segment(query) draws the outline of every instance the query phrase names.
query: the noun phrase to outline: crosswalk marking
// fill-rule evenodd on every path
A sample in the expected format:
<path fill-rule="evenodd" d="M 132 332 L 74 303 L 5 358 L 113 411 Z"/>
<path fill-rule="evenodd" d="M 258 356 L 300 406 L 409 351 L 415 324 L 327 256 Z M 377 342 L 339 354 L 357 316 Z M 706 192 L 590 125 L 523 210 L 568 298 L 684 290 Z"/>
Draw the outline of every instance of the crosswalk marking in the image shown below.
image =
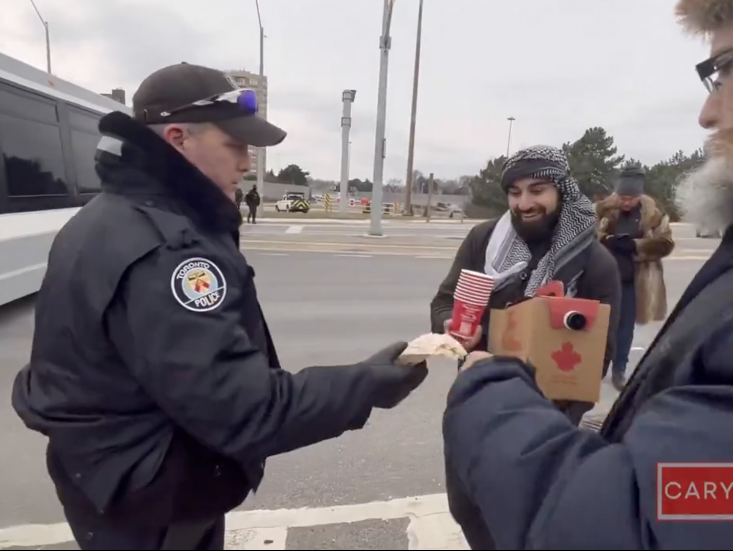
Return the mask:
<path fill-rule="evenodd" d="M 227 549 L 250 549 L 280 551 L 286 550 L 288 529 L 339 524 L 348 524 L 369 520 L 392 520 L 405 518 L 409 519 L 406 535 L 409 550 L 439 550 L 446 549 L 463 550 L 468 549 L 460 529 L 449 514 L 446 494 L 433 494 L 358 504 L 313 508 L 241 511 L 235 511 L 227 515 Z M 0 550 L 12 547 L 34 547 L 64 544 L 73 540 L 72 532 L 65 523 L 46 525 L 26 525 L 0 529 Z"/>
<path fill-rule="evenodd" d="M 390 520 L 408 517 L 415 517 L 419 518 L 448 512 L 447 498 L 445 494 L 434 494 L 430 495 L 418 496 L 359 504 L 343 505 L 331 507 L 271 510 L 237 511 L 230 513 L 227 518 L 227 529 L 242 529 L 284 527 L 291 528 L 317 526 L 328 524 L 350 523 L 368 520 Z"/>
<path fill-rule="evenodd" d="M 287 528 L 265 528 L 261 529 L 239 530 L 229 530 L 226 535 L 225 546 L 225 550 L 251 550 L 282 551 L 286 550 L 287 535 L 288 531 Z"/>

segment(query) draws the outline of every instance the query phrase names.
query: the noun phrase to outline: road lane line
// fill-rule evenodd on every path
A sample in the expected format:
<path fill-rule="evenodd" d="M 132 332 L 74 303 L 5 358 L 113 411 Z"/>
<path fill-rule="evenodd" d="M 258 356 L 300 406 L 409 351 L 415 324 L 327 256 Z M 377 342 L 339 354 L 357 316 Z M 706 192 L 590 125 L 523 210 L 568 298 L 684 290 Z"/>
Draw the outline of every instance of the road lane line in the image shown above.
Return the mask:
<path fill-rule="evenodd" d="M 466 550 L 470 549 L 459 526 L 455 522 L 449 512 L 422 517 L 412 517 L 407 529 L 408 543 L 408 550 Z"/>
<path fill-rule="evenodd" d="M 366 503 L 317 508 L 241 511 L 237 511 L 229 514 L 227 520 L 227 529 L 244 529 L 281 527 L 296 528 L 358 522 L 369 520 L 391 520 L 403 518 L 422 517 L 444 513 L 448 513 L 447 498 L 445 494 L 433 494 Z"/>
<path fill-rule="evenodd" d="M 421 255 L 410 249 L 418 249 L 422 247 L 404 246 L 405 250 L 397 251 L 389 251 L 381 250 L 377 247 L 364 248 L 361 253 L 357 252 L 351 253 L 342 249 L 328 248 L 307 248 L 311 243 L 279 242 L 280 243 L 291 245 L 291 248 L 258 246 L 254 247 L 247 247 L 245 242 L 241 248 L 244 253 L 252 252 L 309 253 L 316 253 L 346 256 L 353 254 L 367 254 L 373 256 L 377 255 L 384 256 L 396 256 L 409 257 L 423 259 L 452 259 L 453 255 L 449 256 L 431 255 Z M 708 260 L 711 256 L 671 256 L 664 259 L 667 261 L 701 261 Z M 346 247 L 350 246 L 354 248 L 354 244 L 340 244 Z M 265 244 L 275 242 L 261 241 Z M 450 248 L 451 252 L 457 249 Z M 300 245 L 296 249 L 295 245 Z"/>
<path fill-rule="evenodd" d="M 433 494 L 366 503 L 315 508 L 237 511 L 228 514 L 226 523 L 227 535 L 236 545 L 251 545 L 242 549 L 285 549 L 284 544 L 288 529 L 335 524 L 347 524 L 368 520 L 390 520 L 404 518 L 434 518 L 438 515 L 442 516 L 441 524 L 447 532 L 454 533 L 458 528 L 449 515 L 446 494 Z M 72 532 L 66 523 L 44 525 L 30 524 L 0 529 L 0 549 L 11 547 L 33 547 L 57 545 L 73 541 Z M 413 526 L 413 537 L 428 549 L 440 549 L 427 540 L 431 535 L 422 533 L 426 528 L 422 522 Z M 259 539 L 274 542 L 265 546 L 256 546 Z M 240 531 L 240 536 L 229 535 Z"/>
<path fill-rule="evenodd" d="M 228 531 L 226 535 L 225 546 L 225 550 L 247 550 L 286 551 L 288 529 L 284 527 L 278 528 L 270 528 L 239 530 Z"/>
<path fill-rule="evenodd" d="M 340 255 L 342 256 L 352 254 L 368 254 L 371 256 L 387 256 L 414 257 L 414 253 L 407 251 L 396 252 L 392 251 L 376 251 L 366 250 L 362 253 L 357 252 L 353 253 L 348 253 L 348 251 L 328 249 L 315 249 L 295 248 L 291 249 L 277 248 L 242 248 L 241 251 L 246 254 L 249 253 L 259 253 L 263 251 L 298 253 L 313 253 L 328 254 L 333 256 Z M 453 257 L 445 257 L 449 259 Z"/>
<path fill-rule="evenodd" d="M 344 252 L 335 250 L 341 247 L 363 247 L 369 252 L 383 249 L 390 250 L 409 250 L 416 251 L 429 250 L 437 253 L 450 251 L 455 252 L 458 246 L 444 246 L 409 244 L 373 244 L 350 242 L 328 242 L 267 240 L 249 239 L 245 238 L 241 240 L 241 246 L 252 245 L 287 245 L 293 247 L 299 246 L 304 247 L 312 246 L 321 247 L 328 251 L 337 252 Z M 665 260 L 707 260 L 713 251 L 708 254 L 688 255 L 671 255 L 665 258 Z"/>
<path fill-rule="evenodd" d="M 241 245 L 252 244 L 288 245 L 292 246 L 299 245 L 308 245 L 332 248 L 340 246 L 345 247 L 369 247 L 377 249 L 416 249 L 438 251 L 456 251 L 458 247 L 454 246 L 417 245 L 407 244 L 381 244 L 365 243 L 345 242 L 325 242 L 303 241 L 291 241 L 261 240 L 245 238 L 241 240 Z"/>
<path fill-rule="evenodd" d="M 289 234 L 299 234 L 303 232 L 304 226 L 300 225 L 292 225 L 287 228 L 284 233 Z"/>

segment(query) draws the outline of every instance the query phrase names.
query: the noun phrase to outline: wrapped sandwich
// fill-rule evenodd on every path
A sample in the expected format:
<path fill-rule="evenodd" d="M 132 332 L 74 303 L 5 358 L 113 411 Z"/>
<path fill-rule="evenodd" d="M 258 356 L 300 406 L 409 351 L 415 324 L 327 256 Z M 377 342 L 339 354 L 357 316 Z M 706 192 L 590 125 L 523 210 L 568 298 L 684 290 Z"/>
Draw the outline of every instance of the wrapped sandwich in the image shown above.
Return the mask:
<path fill-rule="evenodd" d="M 455 338 L 448 334 L 443 334 L 429 333 L 420 336 L 409 343 L 407 347 L 399 357 L 398 362 L 405 365 L 416 365 L 426 360 L 431 357 L 440 356 L 456 360 L 461 360 L 468 354 L 464 348 Z"/>

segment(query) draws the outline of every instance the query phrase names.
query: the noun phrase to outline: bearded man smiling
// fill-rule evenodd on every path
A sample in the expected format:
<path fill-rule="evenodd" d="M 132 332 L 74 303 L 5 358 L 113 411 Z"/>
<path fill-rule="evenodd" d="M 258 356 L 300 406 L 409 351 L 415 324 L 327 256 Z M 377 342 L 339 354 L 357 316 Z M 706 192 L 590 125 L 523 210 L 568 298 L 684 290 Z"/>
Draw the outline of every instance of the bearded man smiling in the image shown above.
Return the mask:
<path fill-rule="evenodd" d="M 676 11 L 685 30 L 710 40 L 711 56 L 696 67 L 708 93 L 700 117 L 700 125 L 712 131 L 706 164 L 687 176 L 677 189 L 677 199 L 688 220 L 726 229 L 721 244 L 691 282 L 614 405 L 599 433 L 578 428 L 541 395 L 530 368 L 520 361 L 476 352 L 469 355 L 449 394 L 443 425 L 446 457 L 458 482 L 479 512 L 493 538 L 491 549 L 730 549 L 733 533 L 730 516 L 718 518 L 726 522 L 675 522 L 670 513 L 693 513 L 688 500 L 675 511 L 664 509 L 664 463 L 720 463 L 717 474 L 728 482 L 733 448 L 733 306 L 733 32 L 733 0 L 679 0 Z M 706 505 L 709 513 L 730 512 L 730 497 Z M 714 473 L 697 469 L 697 479 Z"/>

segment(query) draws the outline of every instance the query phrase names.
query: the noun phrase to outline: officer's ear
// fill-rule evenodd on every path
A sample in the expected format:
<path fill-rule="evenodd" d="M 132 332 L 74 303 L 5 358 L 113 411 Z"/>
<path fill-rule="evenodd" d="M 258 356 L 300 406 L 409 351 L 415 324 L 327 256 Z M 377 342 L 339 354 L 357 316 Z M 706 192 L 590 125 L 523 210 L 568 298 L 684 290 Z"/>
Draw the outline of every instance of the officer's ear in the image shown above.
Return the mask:
<path fill-rule="evenodd" d="M 175 124 L 165 125 L 162 131 L 162 136 L 165 141 L 180 151 L 184 146 L 184 142 L 188 136 L 187 129 L 182 125 Z"/>

